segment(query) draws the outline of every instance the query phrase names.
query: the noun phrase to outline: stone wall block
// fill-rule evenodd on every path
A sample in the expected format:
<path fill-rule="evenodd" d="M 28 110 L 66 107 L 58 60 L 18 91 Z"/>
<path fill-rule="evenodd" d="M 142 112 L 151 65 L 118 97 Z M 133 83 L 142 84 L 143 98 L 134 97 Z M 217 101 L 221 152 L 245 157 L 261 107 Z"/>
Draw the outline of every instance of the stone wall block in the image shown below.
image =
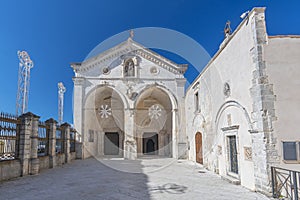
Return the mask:
<path fill-rule="evenodd" d="M 32 124 L 31 139 L 30 157 L 30 174 L 33 175 L 38 174 L 39 172 L 39 161 L 37 153 L 38 143 L 38 128 L 39 118 L 41 117 L 36 116 L 32 116 Z"/>
<path fill-rule="evenodd" d="M 49 167 L 52 168 L 56 166 L 56 126 L 57 122 L 54 119 L 50 118 L 45 122 L 48 127 L 49 125 L 49 132 L 48 136 L 49 142 L 48 140 L 49 149 L 48 147 L 49 163 Z"/>
<path fill-rule="evenodd" d="M 70 163 L 71 161 L 70 144 L 70 125 L 67 123 L 65 123 L 61 125 L 62 129 L 62 135 L 64 142 L 64 149 L 65 159 L 65 163 Z"/>
<path fill-rule="evenodd" d="M 37 174 L 39 169 L 39 165 L 37 159 L 37 146 L 38 124 L 39 116 L 35 115 L 32 113 L 28 112 L 20 116 L 21 124 L 20 123 L 19 134 L 19 147 L 17 148 L 18 152 L 17 153 L 20 160 L 21 166 L 21 176 L 24 176 L 30 174 Z"/>

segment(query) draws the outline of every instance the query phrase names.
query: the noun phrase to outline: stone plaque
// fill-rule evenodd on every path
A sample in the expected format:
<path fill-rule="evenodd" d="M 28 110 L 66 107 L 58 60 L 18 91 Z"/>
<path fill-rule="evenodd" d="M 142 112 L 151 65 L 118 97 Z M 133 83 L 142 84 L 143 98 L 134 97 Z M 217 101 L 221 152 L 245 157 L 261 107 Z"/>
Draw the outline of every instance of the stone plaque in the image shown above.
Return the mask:
<path fill-rule="evenodd" d="M 252 148 L 250 147 L 244 147 L 244 152 L 245 160 L 252 161 Z"/>
<path fill-rule="evenodd" d="M 217 151 L 218 155 L 222 155 L 222 146 L 220 145 L 218 145 L 218 153 Z"/>

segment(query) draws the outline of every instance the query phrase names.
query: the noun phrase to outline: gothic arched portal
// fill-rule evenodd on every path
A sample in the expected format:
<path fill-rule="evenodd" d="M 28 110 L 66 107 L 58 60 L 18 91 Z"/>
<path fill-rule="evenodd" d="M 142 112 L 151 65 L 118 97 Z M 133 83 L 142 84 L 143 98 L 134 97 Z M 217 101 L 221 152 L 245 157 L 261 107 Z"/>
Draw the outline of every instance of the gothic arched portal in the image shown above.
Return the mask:
<path fill-rule="evenodd" d="M 146 89 L 139 95 L 136 101 L 135 108 L 135 136 L 137 139 L 137 151 L 139 156 L 146 154 L 163 156 L 170 157 L 172 156 L 172 128 L 173 124 L 172 113 L 172 103 L 170 98 L 168 94 L 160 88 L 154 86 Z"/>

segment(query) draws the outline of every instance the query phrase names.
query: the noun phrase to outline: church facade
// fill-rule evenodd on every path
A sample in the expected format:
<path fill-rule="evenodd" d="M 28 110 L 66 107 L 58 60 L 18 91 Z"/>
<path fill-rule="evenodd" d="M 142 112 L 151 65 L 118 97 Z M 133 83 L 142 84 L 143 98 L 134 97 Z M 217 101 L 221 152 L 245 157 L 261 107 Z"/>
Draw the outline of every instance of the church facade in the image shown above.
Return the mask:
<path fill-rule="evenodd" d="M 184 88 L 186 81 L 183 75 L 187 68 L 187 65 L 179 65 L 138 44 L 129 37 L 128 40 L 105 52 L 82 63 L 74 63 L 72 66 L 75 72 L 74 83 L 74 124 L 77 130 L 81 130 L 83 145 L 83 158 L 91 156 L 112 156 L 123 157 L 129 159 L 135 159 L 140 156 L 149 155 L 172 157 L 178 158 L 178 152 L 185 148 L 186 143 L 180 132 L 184 132 L 178 125 L 178 121 L 184 120 Z"/>
<path fill-rule="evenodd" d="M 300 118 L 297 112 L 300 108 L 300 97 L 299 92 L 300 62 L 300 36 L 268 36 L 266 29 L 264 8 L 254 8 L 234 31 L 226 36 L 218 51 L 199 75 L 185 92 L 184 88 L 186 81 L 183 75 L 188 66 L 177 64 L 140 45 L 130 38 L 119 45 L 81 63 L 73 63 L 74 77 L 74 126 L 82 135 L 82 158 L 93 157 L 122 157 L 128 159 L 136 159 L 143 156 L 156 156 L 188 159 L 199 163 L 226 178 L 253 190 L 269 193 L 271 188 L 271 166 L 279 166 L 287 168 L 299 168 L 300 158 L 300 147 L 297 123 Z"/>

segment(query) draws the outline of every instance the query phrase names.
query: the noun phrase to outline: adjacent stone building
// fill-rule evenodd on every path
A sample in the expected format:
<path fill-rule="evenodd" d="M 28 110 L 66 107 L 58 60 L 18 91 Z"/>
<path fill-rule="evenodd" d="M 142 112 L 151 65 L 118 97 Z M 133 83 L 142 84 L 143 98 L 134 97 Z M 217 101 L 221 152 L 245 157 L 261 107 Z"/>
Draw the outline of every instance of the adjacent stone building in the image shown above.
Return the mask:
<path fill-rule="evenodd" d="M 220 48 L 198 77 L 186 92 L 185 102 L 185 108 L 187 119 L 186 133 L 188 138 L 190 148 L 188 152 L 189 159 L 200 162 L 209 169 L 221 175 L 250 189 L 269 193 L 271 189 L 271 176 L 270 167 L 279 165 L 288 168 L 299 167 L 299 132 L 296 126 L 300 118 L 297 112 L 300 108 L 299 93 L 300 84 L 299 80 L 300 70 L 300 36 L 268 36 L 266 29 L 264 8 L 254 8 L 231 35 L 227 35 Z"/>
<path fill-rule="evenodd" d="M 130 38 L 126 41 L 100 54 L 81 63 L 72 63 L 75 74 L 74 79 L 74 126 L 82 135 L 82 158 L 93 156 L 99 157 L 114 156 L 135 159 L 141 156 L 162 156 L 178 158 L 186 158 L 202 164 L 209 169 L 252 190 L 264 192 L 270 192 L 270 166 L 299 167 L 300 139 L 296 126 L 300 118 L 297 112 L 300 108 L 299 83 L 300 69 L 300 36 L 268 36 L 265 23 L 264 8 L 254 8 L 244 19 L 234 32 L 226 36 L 218 51 L 185 93 L 184 88 L 186 80 L 183 75 L 188 65 L 179 65 L 142 46 Z"/>

